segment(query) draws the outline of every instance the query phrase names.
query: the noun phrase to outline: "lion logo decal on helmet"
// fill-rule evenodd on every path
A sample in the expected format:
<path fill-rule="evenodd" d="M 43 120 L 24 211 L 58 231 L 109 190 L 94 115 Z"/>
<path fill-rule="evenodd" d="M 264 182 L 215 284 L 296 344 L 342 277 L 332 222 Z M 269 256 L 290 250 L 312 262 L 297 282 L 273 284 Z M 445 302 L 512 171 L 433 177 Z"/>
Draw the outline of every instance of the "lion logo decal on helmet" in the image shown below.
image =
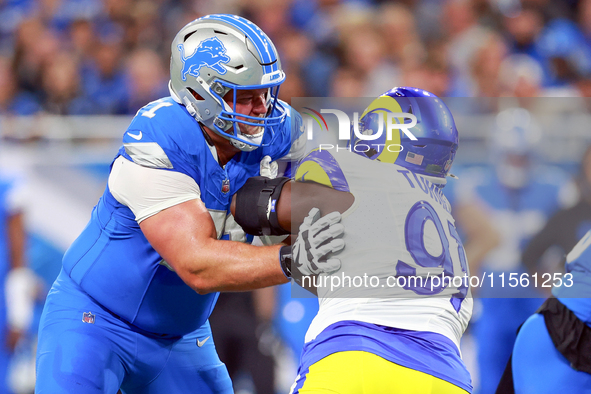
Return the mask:
<path fill-rule="evenodd" d="M 226 55 L 226 49 L 221 41 L 216 37 L 212 37 L 200 42 L 196 50 L 190 56 L 186 56 L 184 52 L 184 45 L 180 43 L 177 47 L 181 53 L 181 58 L 183 65 L 181 73 L 181 77 L 183 81 L 186 81 L 187 74 L 197 77 L 199 76 L 201 67 L 205 66 L 210 68 L 222 75 L 226 74 L 227 70 L 222 64 L 230 62 L 230 57 Z"/>

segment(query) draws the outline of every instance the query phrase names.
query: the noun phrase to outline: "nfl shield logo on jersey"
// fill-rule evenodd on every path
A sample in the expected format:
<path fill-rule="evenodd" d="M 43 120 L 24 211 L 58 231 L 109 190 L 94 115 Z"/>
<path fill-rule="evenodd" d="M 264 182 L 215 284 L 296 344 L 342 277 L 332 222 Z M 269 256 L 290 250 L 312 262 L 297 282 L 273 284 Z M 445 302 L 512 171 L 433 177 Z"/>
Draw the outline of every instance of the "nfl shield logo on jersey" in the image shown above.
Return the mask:
<path fill-rule="evenodd" d="M 229 179 L 225 179 L 222 184 L 222 186 L 221 191 L 225 194 L 229 192 L 230 188 L 230 183 Z"/>
<path fill-rule="evenodd" d="M 95 315 L 90 312 L 84 312 L 83 315 L 82 321 L 86 323 L 93 324 L 95 323 Z"/>

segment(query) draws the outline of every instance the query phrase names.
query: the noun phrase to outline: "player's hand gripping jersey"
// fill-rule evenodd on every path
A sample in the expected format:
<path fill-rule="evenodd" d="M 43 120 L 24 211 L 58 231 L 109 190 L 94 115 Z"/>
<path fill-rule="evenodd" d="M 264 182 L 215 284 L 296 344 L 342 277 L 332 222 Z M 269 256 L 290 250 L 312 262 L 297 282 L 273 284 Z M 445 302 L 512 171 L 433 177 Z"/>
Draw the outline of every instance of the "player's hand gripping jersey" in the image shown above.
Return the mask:
<path fill-rule="evenodd" d="M 440 188 L 423 176 L 398 165 L 369 160 L 345 150 L 314 150 L 301 162 L 296 174 L 296 181 L 314 181 L 354 195 L 356 201 L 342 216 L 347 230 L 344 237 L 347 246 L 339 256 L 343 266 L 332 278 L 322 275 L 317 279 L 320 309 L 307 334 L 306 341 L 314 340 L 327 326 L 339 321 L 352 320 L 417 331 L 428 331 L 444 335 L 459 347 L 460 338 L 466 328 L 472 312 L 472 299 L 468 297 L 468 288 L 457 278 L 454 284 L 449 278 L 469 276 L 464 250 L 456 230 L 449 203 Z M 444 286 L 441 282 L 442 275 L 447 278 Z M 333 286 L 338 279 L 341 286 Z M 435 281 L 427 277 L 438 276 Z"/>
<path fill-rule="evenodd" d="M 139 110 L 123 137 L 123 145 L 112 165 L 108 186 L 93 211 L 91 219 L 86 228 L 65 254 L 63 261 L 64 269 L 87 294 L 117 316 L 143 330 L 161 335 L 178 336 L 195 330 L 205 322 L 214 306 L 218 293 L 200 295 L 186 285 L 153 248 L 141 231 L 138 223 L 166 208 L 194 199 L 201 199 L 214 221 L 218 238 L 246 241 L 246 237 L 229 212 L 231 197 L 248 178 L 259 174 L 259 162 L 266 155 L 275 160 L 288 156 L 293 142 L 301 135 L 301 117 L 285 103 L 278 104 L 273 116 L 286 111 L 286 121 L 273 127 L 274 133 L 265 132 L 261 148 L 248 152 L 242 152 L 222 167 L 217 163 L 215 149 L 209 146 L 195 119 L 178 103 L 169 97 L 151 103 Z M 130 197 L 128 192 L 135 189 L 141 190 L 141 200 L 135 195 Z M 146 170 L 152 170 L 148 177 L 142 178 Z"/>

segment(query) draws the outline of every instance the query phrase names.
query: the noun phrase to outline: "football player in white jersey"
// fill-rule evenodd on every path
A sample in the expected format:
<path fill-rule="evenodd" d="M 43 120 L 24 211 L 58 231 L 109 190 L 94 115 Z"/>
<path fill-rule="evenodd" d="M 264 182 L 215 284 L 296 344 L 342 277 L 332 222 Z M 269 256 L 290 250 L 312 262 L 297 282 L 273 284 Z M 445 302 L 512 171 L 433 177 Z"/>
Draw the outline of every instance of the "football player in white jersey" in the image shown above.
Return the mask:
<path fill-rule="evenodd" d="M 340 211 L 347 230 L 343 238 L 347 246 L 339 256 L 342 266 L 336 273 L 300 277 L 302 285 L 315 287 L 319 297 L 320 308 L 307 333 L 297 377 L 291 393 L 455 393 L 472 392 L 471 378 L 461 358 L 459 343 L 473 310 L 467 279 L 469 275 L 465 253 L 451 214 L 451 208 L 442 191 L 458 146 L 458 135 L 452 115 L 441 99 L 421 89 L 401 87 L 392 89 L 372 102 L 362 115 L 356 135 L 347 149 L 315 149 L 300 162 L 294 182 L 287 183 L 278 202 L 259 198 L 259 206 L 275 206 L 280 227 L 306 229 L 310 216 L 299 225 L 311 207 L 322 213 Z M 416 117 L 416 125 L 407 129 L 408 134 L 400 130 L 388 134 L 384 125 L 387 113 L 406 113 Z M 253 229 L 256 217 L 243 224 L 244 198 L 238 191 L 236 219 L 244 227 Z M 317 259 L 309 253 L 308 258 L 314 263 Z"/>

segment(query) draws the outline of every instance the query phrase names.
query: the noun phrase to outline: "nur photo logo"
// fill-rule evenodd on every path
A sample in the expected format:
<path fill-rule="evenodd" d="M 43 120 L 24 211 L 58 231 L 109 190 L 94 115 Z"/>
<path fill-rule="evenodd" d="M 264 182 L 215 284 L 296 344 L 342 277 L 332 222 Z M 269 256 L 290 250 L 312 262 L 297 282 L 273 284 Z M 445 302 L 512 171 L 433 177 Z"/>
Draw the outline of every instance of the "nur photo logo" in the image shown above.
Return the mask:
<path fill-rule="evenodd" d="M 308 112 L 302 111 L 302 114 L 307 115 L 306 120 L 307 140 L 314 140 L 314 120 L 321 130 L 329 131 L 328 125 L 322 114 L 332 114 L 337 117 L 338 125 L 338 140 L 350 140 L 352 135 L 359 140 L 372 141 L 379 139 L 385 131 L 387 134 L 386 138 L 389 142 L 393 140 L 392 134 L 394 130 L 399 130 L 412 140 L 418 140 L 409 129 L 417 125 L 417 119 L 415 115 L 401 112 L 393 113 L 384 108 L 378 108 L 363 114 L 366 116 L 377 115 L 378 122 L 375 122 L 378 130 L 369 129 L 360 127 L 359 112 L 353 112 L 353 120 L 351 121 L 348 114 L 342 110 L 334 109 L 320 109 L 320 112 L 308 107 L 304 107 Z M 406 123 L 406 118 L 411 121 Z"/>

